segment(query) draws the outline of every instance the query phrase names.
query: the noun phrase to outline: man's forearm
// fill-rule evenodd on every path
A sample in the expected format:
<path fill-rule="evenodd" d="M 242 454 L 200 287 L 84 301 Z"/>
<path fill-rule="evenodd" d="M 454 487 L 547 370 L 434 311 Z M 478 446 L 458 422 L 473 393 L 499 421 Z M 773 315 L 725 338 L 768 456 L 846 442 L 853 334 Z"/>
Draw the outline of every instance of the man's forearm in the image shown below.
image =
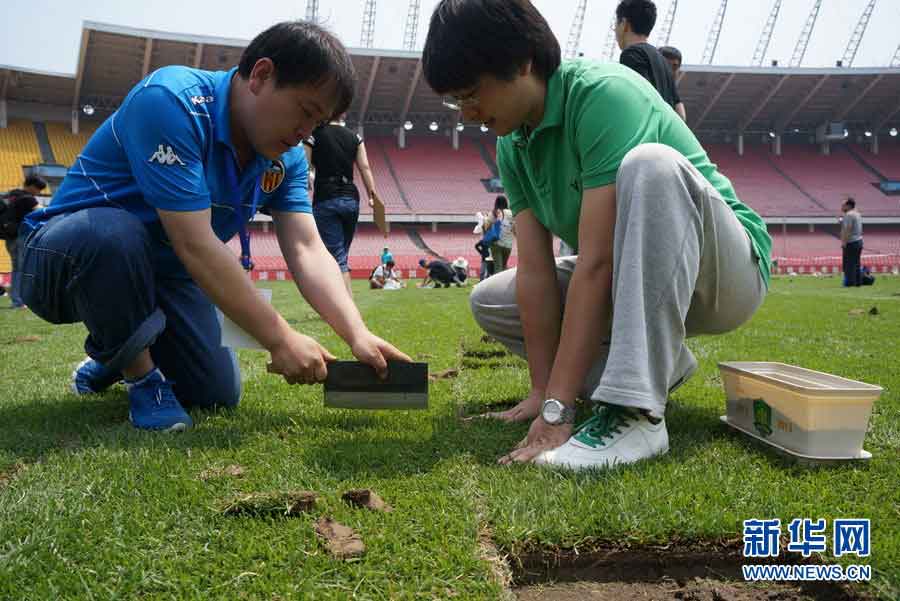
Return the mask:
<path fill-rule="evenodd" d="M 239 326 L 251 335 L 267 349 L 272 350 L 282 339 L 290 326 L 272 306 L 264 301 L 232 252 L 218 239 L 212 237 L 200 240 L 187 241 L 175 247 L 176 253 L 194 280 L 220 310 Z"/>
<path fill-rule="evenodd" d="M 366 190 L 367 194 L 370 195 L 375 190 L 375 186 L 374 179 L 371 168 L 368 165 L 364 168 L 360 168 L 359 170 L 363 180 Z"/>
<path fill-rule="evenodd" d="M 302 295 L 342 339 L 351 344 L 357 335 L 367 331 L 366 327 L 356 306 L 347 292 L 340 270 L 334 260 L 322 244 L 318 243 L 299 251 L 285 252 L 285 257 L 298 289 Z"/>
<path fill-rule="evenodd" d="M 519 272 L 516 281 L 516 295 L 519 308 L 530 374 L 532 389 L 545 392 L 550 376 L 551 368 L 556 354 L 560 335 L 561 301 L 554 268 L 545 272 Z"/>
<path fill-rule="evenodd" d="M 608 340 L 611 299 L 612 265 L 599 265 L 593 268 L 579 264 L 574 272 L 569 286 L 559 346 L 549 380 L 547 394 L 563 401 L 574 401 L 599 354 L 601 343 Z"/>

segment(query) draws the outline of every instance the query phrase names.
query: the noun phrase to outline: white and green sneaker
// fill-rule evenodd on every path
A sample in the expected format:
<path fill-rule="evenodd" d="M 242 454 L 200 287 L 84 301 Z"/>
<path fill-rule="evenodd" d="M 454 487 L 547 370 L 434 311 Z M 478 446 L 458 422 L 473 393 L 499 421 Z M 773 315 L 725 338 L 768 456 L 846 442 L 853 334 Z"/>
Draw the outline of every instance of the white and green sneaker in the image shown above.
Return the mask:
<path fill-rule="evenodd" d="M 557 466 L 575 470 L 612 467 L 616 465 L 632 463 L 658 455 L 664 454 L 669 450 L 667 430 L 663 419 L 653 421 L 643 412 L 627 407 L 597 403 L 593 410 L 594 415 L 581 425 L 569 440 L 561 446 L 541 453 L 534 460 L 535 464 Z"/>

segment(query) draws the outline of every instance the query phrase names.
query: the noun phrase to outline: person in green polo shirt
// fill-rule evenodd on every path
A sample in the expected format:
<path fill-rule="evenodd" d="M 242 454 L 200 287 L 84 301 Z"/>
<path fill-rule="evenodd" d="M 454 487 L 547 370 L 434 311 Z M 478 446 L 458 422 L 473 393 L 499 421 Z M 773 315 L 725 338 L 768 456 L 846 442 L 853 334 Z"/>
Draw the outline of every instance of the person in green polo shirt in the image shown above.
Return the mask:
<path fill-rule="evenodd" d="M 528 358 L 532 392 L 512 410 L 490 415 L 508 421 L 533 420 L 526 438 L 499 462 L 532 462 L 579 469 L 629 463 L 664 453 L 670 448 L 664 418 L 668 394 L 692 375 L 698 365 L 685 343 L 686 337 L 732 331 L 750 318 L 762 303 L 769 283 L 771 239 L 761 218 L 739 200 L 729 180 L 719 172 L 686 124 L 647 81 L 626 67 L 583 60 L 560 61 L 560 48 L 545 19 L 528 0 L 440 0 L 432 16 L 423 55 L 423 68 L 427 83 L 468 121 L 481 121 L 498 133 L 497 156 L 502 182 L 516 220 L 519 266 L 481 282 L 471 293 L 471 307 L 478 325 L 513 351 Z M 574 429 L 574 404 L 579 397 L 593 402 L 591 418 Z M 553 234 L 577 250 L 577 256 L 553 259 Z"/>

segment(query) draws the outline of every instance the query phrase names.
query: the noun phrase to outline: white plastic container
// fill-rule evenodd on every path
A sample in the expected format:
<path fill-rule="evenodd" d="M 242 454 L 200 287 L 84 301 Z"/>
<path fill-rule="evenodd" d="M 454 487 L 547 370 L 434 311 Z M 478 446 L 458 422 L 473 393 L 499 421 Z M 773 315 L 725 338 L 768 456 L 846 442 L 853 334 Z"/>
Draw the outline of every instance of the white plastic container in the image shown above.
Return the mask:
<path fill-rule="evenodd" d="M 727 415 L 720 418 L 730 426 L 783 451 L 800 458 L 818 460 L 868 459 L 872 455 L 862 448 L 873 404 L 883 391 L 881 387 L 791 365 L 772 362 L 722 362 L 719 366 L 727 398 Z"/>

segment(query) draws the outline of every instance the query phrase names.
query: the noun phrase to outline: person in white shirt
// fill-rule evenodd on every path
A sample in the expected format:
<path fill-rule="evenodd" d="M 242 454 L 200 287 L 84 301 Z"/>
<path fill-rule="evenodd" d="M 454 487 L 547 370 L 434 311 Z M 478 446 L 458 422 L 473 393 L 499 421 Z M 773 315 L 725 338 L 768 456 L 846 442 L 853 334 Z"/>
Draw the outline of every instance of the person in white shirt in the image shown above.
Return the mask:
<path fill-rule="evenodd" d="M 399 271 L 395 267 L 395 263 L 392 259 L 377 267 L 373 272 L 370 278 L 370 289 L 395 289 L 404 287 Z"/>

